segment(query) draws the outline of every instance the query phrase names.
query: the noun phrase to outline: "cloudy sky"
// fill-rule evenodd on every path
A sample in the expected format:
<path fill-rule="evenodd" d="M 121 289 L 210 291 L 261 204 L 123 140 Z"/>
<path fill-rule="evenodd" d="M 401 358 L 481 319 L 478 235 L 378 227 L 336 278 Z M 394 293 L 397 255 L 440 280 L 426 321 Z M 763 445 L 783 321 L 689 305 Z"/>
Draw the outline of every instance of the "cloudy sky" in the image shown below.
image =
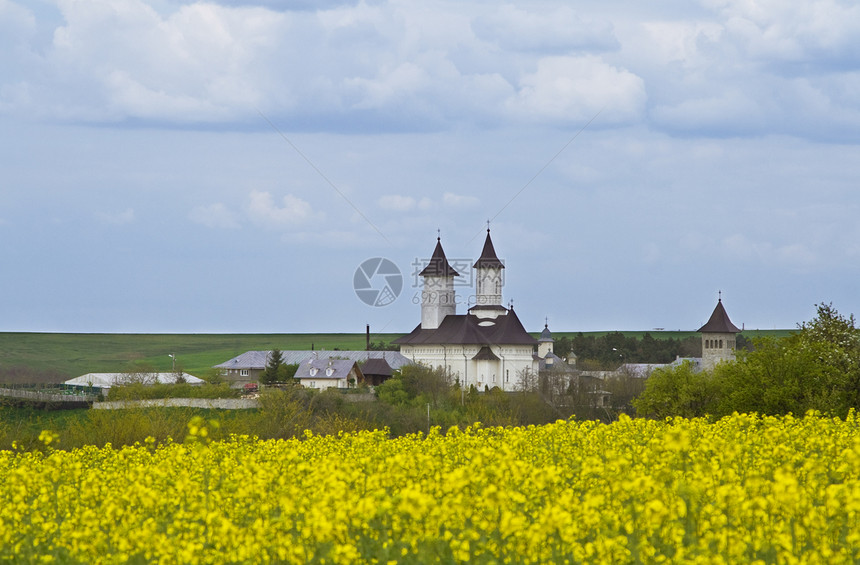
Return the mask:
<path fill-rule="evenodd" d="M 529 331 L 541 330 L 546 316 L 552 330 L 696 329 L 708 319 L 720 291 L 732 321 L 747 328 L 791 328 L 814 315 L 816 303 L 831 302 L 843 315 L 860 311 L 860 7 L 854 0 L 703 0 L 535 2 L 460 1 L 88 0 L 0 0 L 0 331 L 129 332 L 318 332 L 409 332 L 419 320 L 414 267 L 431 254 L 439 230 L 448 257 L 468 266 L 480 251 L 489 219 L 497 252 L 507 265 L 505 293 Z M 375 308 L 360 301 L 353 288 L 358 265 L 371 257 L 389 258 L 403 273 L 403 287 L 396 301 Z"/>

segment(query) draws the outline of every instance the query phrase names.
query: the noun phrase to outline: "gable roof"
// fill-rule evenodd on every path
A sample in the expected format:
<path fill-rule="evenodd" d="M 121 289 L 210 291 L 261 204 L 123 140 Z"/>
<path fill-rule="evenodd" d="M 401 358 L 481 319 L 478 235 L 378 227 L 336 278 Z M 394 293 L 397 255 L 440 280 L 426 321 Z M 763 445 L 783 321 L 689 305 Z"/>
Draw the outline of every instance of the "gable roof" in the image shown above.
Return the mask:
<path fill-rule="evenodd" d="M 492 352 L 491 348 L 487 345 L 483 345 L 476 355 L 471 358 L 474 360 L 478 360 L 497 361 L 501 359 Z"/>
<path fill-rule="evenodd" d="M 63 382 L 67 385 L 86 387 L 90 386 L 105 389 L 115 386 L 120 386 L 134 382 L 140 382 L 144 384 L 175 384 L 178 374 L 173 372 L 162 373 L 155 372 L 151 373 L 88 373 Z M 186 373 L 180 373 L 185 382 L 189 384 L 201 384 L 205 382 L 201 379 Z"/>
<path fill-rule="evenodd" d="M 370 375 L 387 376 L 391 376 L 393 372 L 392 368 L 384 357 L 380 358 L 368 359 L 361 367 L 362 372 L 365 376 Z"/>
<path fill-rule="evenodd" d="M 473 266 L 475 268 L 505 268 L 503 263 L 497 257 L 490 235 L 490 231 L 488 227 L 486 237 L 482 252 L 480 257 Z"/>
<path fill-rule="evenodd" d="M 498 345 L 533 345 L 538 342 L 527 333 L 513 309 L 506 309 L 507 314 L 492 318 L 479 318 L 472 314 L 446 316 L 437 329 L 422 329 L 420 324 L 409 334 L 391 342 L 400 345 L 443 344 Z"/>
<path fill-rule="evenodd" d="M 727 313 L 722 303 L 720 298 L 716 307 L 707 323 L 697 330 L 698 332 L 709 333 L 737 333 L 742 331 L 731 322 Z"/>
<path fill-rule="evenodd" d="M 285 365 L 297 365 L 315 356 L 319 359 L 337 358 L 348 359 L 357 362 L 374 359 L 385 358 L 388 364 L 394 369 L 399 369 L 404 365 L 413 363 L 410 359 L 395 351 L 374 351 L 340 350 L 281 350 Z M 265 369 L 271 351 L 248 351 L 213 367 L 220 369 Z"/>
<path fill-rule="evenodd" d="M 348 379 L 352 370 L 355 369 L 360 377 L 361 371 L 356 365 L 355 361 L 342 359 L 310 359 L 300 364 L 294 376 L 295 379 L 314 379 L 321 380 L 328 379 L 335 380 Z"/>
<path fill-rule="evenodd" d="M 460 275 L 457 271 L 452 268 L 448 262 L 441 244 L 440 238 L 437 236 L 437 243 L 428 265 L 419 273 L 419 276 L 455 277 Z"/>

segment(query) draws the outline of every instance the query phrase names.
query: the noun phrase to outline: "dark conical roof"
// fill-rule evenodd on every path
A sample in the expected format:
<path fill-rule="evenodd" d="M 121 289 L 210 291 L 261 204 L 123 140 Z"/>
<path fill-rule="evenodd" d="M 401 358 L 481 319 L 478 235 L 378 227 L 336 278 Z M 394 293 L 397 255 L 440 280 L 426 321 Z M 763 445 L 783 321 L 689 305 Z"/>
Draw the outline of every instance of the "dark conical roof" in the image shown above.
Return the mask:
<path fill-rule="evenodd" d="M 727 313 L 722 303 L 720 298 L 716 307 L 707 323 L 697 330 L 698 332 L 715 333 L 737 333 L 742 331 L 731 322 Z"/>
<path fill-rule="evenodd" d="M 419 276 L 456 277 L 460 274 L 452 268 L 448 262 L 441 244 L 440 238 L 437 237 L 437 243 L 432 256 L 428 264 L 419 274 Z"/>
<path fill-rule="evenodd" d="M 473 266 L 475 268 L 504 268 L 504 264 L 497 257 L 490 235 L 490 230 L 487 228 L 487 235 L 482 252 L 480 257 Z"/>
<path fill-rule="evenodd" d="M 548 328 L 548 324 L 545 324 L 545 329 L 541 332 L 539 341 L 542 342 L 550 342 L 554 341 L 552 337 L 552 333 L 551 332 Z"/>

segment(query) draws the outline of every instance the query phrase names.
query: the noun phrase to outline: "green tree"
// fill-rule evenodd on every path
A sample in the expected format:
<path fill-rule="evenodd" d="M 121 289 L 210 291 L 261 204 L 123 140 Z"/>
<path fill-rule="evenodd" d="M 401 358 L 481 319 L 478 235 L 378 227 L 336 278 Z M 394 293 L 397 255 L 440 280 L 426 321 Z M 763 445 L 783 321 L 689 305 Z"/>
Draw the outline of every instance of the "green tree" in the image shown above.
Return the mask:
<path fill-rule="evenodd" d="M 289 364 L 283 363 L 278 366 L 276 383 L 298 384 L 298 381 L 294 378 L 299 366 L 298 364 Z"/>
<path fill-rule="evenodd" d="M 860 330 L 856 329 L 853 315 L 844 318 L 829 304 L 817 304 L 817 315 L 813 320 L 799 324 L 797 333 L 782 339 L 754 339 L 752 351 L 738 351 L 737 363 L 719 365 L 714 371 L 723 393 L 719 406 L 719 414 L 728 414 L 734 411 L 770 414 L 802 414 L 809 410 L 816 410 L 837 415 L 845 415 L 850 408 L 860 408 Z"/>
<path fill-rule="evenodd" d="M 648 378 L 643 393 L 631 402 L 639 415 L 661 418 L 673 416 L 695 417 L 704 416 L 712 411 L 718 398 L 718 386 L 712 374 L 706 371 L 697 372 L 691 362 L 684 362 L 677 365 L 655 369 Z"/>
<path fill-rule="evenodd" d="M 268 384 L 278 382 L 278 371 L 284 360 L 282 352 L 279 349 L 275 348 L 268 355 L 266 367 L 259 379 L 261 383 Z"/>

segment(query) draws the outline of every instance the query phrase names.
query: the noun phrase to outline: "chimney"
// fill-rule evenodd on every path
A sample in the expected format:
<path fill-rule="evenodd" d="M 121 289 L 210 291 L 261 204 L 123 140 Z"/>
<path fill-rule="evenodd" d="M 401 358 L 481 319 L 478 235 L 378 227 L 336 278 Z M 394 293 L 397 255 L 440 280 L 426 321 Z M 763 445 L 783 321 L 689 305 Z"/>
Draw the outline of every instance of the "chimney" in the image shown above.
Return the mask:
<path fill-rule="evenodd" d="M 369 351 L 370 349 L 370 327 L 368 323 L 366 326 L 366 350 Z"/>

